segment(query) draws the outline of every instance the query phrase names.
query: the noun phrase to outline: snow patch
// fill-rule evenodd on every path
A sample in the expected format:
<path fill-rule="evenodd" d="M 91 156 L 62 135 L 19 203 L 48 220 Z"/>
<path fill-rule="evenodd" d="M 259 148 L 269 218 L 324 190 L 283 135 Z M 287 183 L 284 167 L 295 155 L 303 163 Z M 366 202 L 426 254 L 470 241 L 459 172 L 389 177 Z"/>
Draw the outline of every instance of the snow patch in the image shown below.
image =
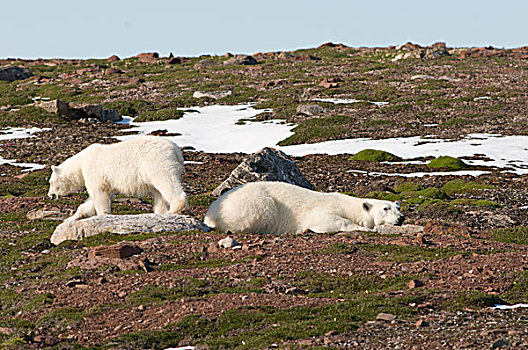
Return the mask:
<path fill-rule="evenodd" d="M 524 304 L 520 303 L 521 304 L 509 305 L 503 305 L 497 304 L 493 307 L 490 308 L 494 309 L 507 310 L 519 308 L 528 308 L 528 304 Z"/>

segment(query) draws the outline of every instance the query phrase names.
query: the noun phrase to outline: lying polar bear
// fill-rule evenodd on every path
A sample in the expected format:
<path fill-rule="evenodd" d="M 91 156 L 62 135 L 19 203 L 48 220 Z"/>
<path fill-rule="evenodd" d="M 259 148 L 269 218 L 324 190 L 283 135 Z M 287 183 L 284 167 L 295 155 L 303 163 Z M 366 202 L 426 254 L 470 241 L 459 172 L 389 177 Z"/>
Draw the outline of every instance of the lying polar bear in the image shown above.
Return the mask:
<path fill-rule="evenodd" d="M 402 225 L 404 218 L 397 202 L 357 198 L 338 193 L 320 193 L 282 182 L 254 182 L 237 187 L 225 193 L 212 203 L 205 216 L 204 224 L 222 231 L 277 234 L 286 233 L 301 233 L 308 229 L 317 233 L 358 230 L 370 230 L 375 226 L 385 224 Z"/>
<path fill-rule="evenodd" d="M 77 220 L 91 216 L 111 213 L 111 199 L 117 193 L 141 196 L 152 194 L 154 198 L 154 212 L 159 214 L 168 213 L 177 213 L 188 207 L 187 197 L 181 183 L 181 176 L 184 170 L 182 153 L 179 147 L 171 141 L 157 137 L 147 136 L 109 145 L 93 144 L 66 160 L 58 166 L 52 166 L 52 172 L 49 182 L 50 186 L 48 194 L 50 198 L 66 195 L 85 187 L 89 195 L 88 200 L 79 206 L 75 214 L 67 219 L 67 221 Z"/>

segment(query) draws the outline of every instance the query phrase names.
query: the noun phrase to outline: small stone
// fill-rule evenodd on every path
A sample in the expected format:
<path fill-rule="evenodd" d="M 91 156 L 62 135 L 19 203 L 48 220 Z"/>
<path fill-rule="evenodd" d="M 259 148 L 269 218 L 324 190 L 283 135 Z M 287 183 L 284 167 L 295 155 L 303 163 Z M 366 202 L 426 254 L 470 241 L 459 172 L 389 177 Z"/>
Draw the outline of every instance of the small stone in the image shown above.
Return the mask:
<path fill-rule="evenodd" d="M 418 233 L 414 240 L 414 242 L 418 244 L 419 245 L 425 245 L 429 243 L 425 238 L 423 234 L 424 233 Z"/>
<path fill-rule="evenodd" d="M 142 250 L 136 245 L 122 244 L 124 245 L 104 245 L 93 248 L 88 254 L 88 259 L 93 259 L 97 257 L 109 258 L 114 259 L 122 259 L 127 258 L 134 255 L 140 254 Z"/>
<path fill-rule="evenodd" d="M 411 80 L 427 80 L 434 79 L 434 77 L 430 75 L 420 74 L 418 75 L 413 75 L 411 78 Z"/>
<path fill-rule="evenodd" d="M 421 319 L 417 321 L 415 325 L 419 328 L 426 327 L 430 326 L 430 323 L 428 321 Z"/>
<path fill-rule="evenodd" d="M 11 328 L 5 327 L 0 327 L 0 334 L 5 334 L 7 335 L 15 333 L 15 330 Z"/>
<path fill-rule="evenodd" d="M 210 98 L 216 100 L 224 98 L 233 95 L 233 91 L 231 90 L 227 90 L 229 91 L 211 92 L 194 91 L 193 96 L 195 98 Z"/>
<path fill-rule="evenodd" d="M 167 63 L 171 65 L 176 64 L 181 64 L 182 62 L 181 58 L 176 57 L 172 57 L 171 59 L 170 57 Z"/>
<path fill-rule="evenodd" d="M 218 241 L 218 246 L 219 246 L 223 248 L 232 248 L 236 246 L 240 246 L 240 243 L 239 243 L 231 237 L 227 237 Z"/>
<path fill-rule="evenodd" d="M 321 106 L 317 105 L 299 105 L 296 110 L 296 114 L 304 115 L 309 116 L 316 116 L 321 115 L 324 111 L 324 110 Z"/>
<path fill-rule="evenodd" d="M 41 254 L 45 255 L 50 254 L 51 251 L 48 249 L 44 249 L 46 250 L 41 251 Z"/>
<path fill-rule="evenodd" d="M 111 62 L 120 61 L 120 59 L 117 55 L 113 55 L 108 58 L 107 59 L 108 62 Z"/>
<path fill-rule="evenodd" d="M 408 284 L 409 289 L 413 289 L 418 288 L 424 286 L 424 283 L 422 281 L 418 280 L 411 280 Z"/>
<path fill-rule="evenodd" d="M 507 340 L 501 339 L 499 339 L 492 344 L 491 349 L 499 349 L 508 347 L 510 344 Z"/>
<path fill-rule="evenodd" d="M 212 243 L 207 247 L 207 252 L 211 254 L 219 252 L 218 244 Z"/>
<path fill-rule="evenodd" d="M 146 52 L 148 53 L 143 53 L 139 54 L 136 56 L 134 57 L 139 58 L 140 63 L 141 62 L 150 63 L 155 63 L 157 62 L 159 58 L 159 54 L 156 52 Z"/>
<path fill-rule="evenodd" d="M 376 316 L 376 320 L 379 321 L 392 321 L 396 319 L 396 316 L 392 314 L 386 313 L 380 313 Z"/>
<path fill-rule="evenodd" d="M 118 74 L 122 74 L 124 73 L 121 69 L 113 67 L 109 67 L 104 71 L 104 75 Z"/>

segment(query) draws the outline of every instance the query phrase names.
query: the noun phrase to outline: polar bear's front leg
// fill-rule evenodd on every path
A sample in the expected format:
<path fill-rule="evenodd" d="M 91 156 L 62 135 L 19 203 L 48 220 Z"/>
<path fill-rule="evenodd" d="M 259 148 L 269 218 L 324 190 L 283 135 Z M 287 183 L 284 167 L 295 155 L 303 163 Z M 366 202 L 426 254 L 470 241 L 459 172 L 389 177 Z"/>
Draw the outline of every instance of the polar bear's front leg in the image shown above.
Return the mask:
<path fill-rule="evenodd" d="M 100 193 L 96 193 L 92 196 L 91 194 L 90 197 L 92 198 L 93 204 L 95 208 L 96 214 L 99 215 L 110 214 L 111 212 L 111 197 L 109 193 L 103 192 L 98 192 Z"/>
<path fill-rule="evenodd" d="M 337 232 L 342 231 L 374 231 L 368 228 L 360 226 L 347 219 L 334 215 L 328 215 L 317 218 L 316 220 L 309 224 L 307 228 L 317 233 Z"/>
<path fill-rule="evenodd" d="M 74 215 L 66 219 L 65 221 L 74 221 L 89 217 L 96 215 L 96 210 L 93 201 L 89 197 L 89 199 L 79 206 Z"/>
<path fill-rule="evenodd" d="M 154 206 L 153 204 L 153 210 L 155 214 L 165 214 L 169 212 L 169 205 L 165 200 L 161 194 L 156 190 L 152 191 L 153 197 Z"/>

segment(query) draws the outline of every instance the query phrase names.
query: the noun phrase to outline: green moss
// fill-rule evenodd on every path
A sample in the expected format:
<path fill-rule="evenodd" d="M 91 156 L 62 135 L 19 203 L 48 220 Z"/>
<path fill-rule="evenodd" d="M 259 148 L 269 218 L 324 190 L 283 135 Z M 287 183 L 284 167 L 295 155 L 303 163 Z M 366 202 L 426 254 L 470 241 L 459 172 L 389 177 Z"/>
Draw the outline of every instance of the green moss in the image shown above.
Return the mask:
<path fill-rule="evenodd" d="M 46 111 L 43 109 L 32 106 L 26 106 L 21 108 L 17 111 L 0 111 L 0 127 L 10 127 L 27 126 L 34 125 L 38 123 L 52 122 L 56 124 L 61 123 L 67 123 L 56 115 Z"/>
<path fill-rule="evenodd" d="M 428 167 L 437 168 L 449 168 L 453 170 L 457 170 L 466 168 L 468 167 L 466 163 L 465 163 L 461 160 L 460 159 L 449 156 L 442 156 L 435 159 L 431 160 L 429 164 L 427 165 Z"/>
<path fill-rule="evenodd" d="M 394 187 L 394 191 L 398 193 L 407 192 L 415 192 L 420 191 L 424 189 L 422 185 L 417 183 L 411 182 L 404 182 Z"/>
<path fill-rule="evenodd" d="M 369 149 L 364 149 L 348 159 L 351 160 L 372 161 L 376 162 L 393 161 L 400 160 L 401 158 L 392 154 L 388 152 L 384 151 Z"/>
<path fill-rule="evenodd" d="M 491 231 L 491 236 L 494 240 L 507 243 L 524 244 L 524 245 L 528 244 L 528 227 L 524 226 L 518 226 L 514 227 L 495 229 Z"/>
<path fill-rule="evenodd" d="M 442 187 L 443 191 L 449 195 L 459 193 L 463 193 L 472 192 L 477 190 L 488 189 L 494 189 L 496 186 L 474 183 L 476 182 L 467 182 L 461 179 L 457 179 L 448 182 Z"/>

